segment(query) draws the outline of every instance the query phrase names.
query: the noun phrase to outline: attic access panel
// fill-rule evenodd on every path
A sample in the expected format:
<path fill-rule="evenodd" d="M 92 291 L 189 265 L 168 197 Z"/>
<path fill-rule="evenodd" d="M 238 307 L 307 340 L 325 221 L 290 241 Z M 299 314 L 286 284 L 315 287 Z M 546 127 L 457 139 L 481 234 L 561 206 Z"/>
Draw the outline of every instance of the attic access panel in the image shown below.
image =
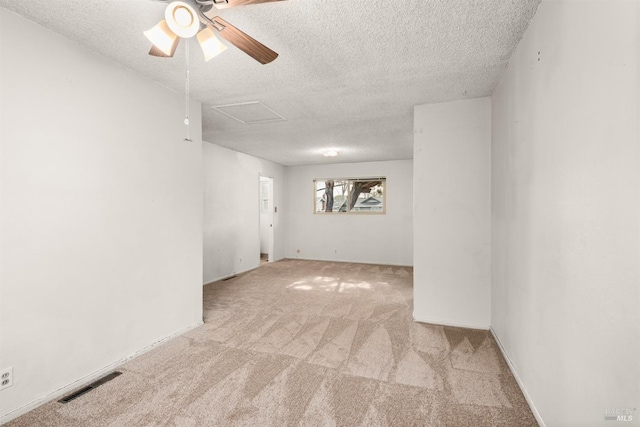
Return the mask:
<path fill-rule="evenodd" d="M 251 101 L 249 102 L 213 106 L 212 109 L 216 110 L 224 115 L 244 124 L 251 124 L 273 122 L 286 120 L 284 117 L 260 101 Z"/>

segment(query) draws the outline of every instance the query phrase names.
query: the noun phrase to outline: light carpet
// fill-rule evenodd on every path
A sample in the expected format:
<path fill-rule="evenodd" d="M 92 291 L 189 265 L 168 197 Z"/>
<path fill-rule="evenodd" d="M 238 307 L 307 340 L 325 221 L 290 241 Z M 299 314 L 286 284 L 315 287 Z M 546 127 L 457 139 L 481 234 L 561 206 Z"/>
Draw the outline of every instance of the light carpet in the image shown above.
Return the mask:
<path fill-rule="evenodd" d="M 230 280 L 213 283 L 204 287 L 205 324 L 121 366 L 122 375 L 67 404 L 50 402 L 11 422 L 9 426 L 405 426 L 537 426 L 534 417 L 489 332 L 412 322 L 412 269 L 408 267 L 292 260 L 284 260 L 266 265 Z"/>

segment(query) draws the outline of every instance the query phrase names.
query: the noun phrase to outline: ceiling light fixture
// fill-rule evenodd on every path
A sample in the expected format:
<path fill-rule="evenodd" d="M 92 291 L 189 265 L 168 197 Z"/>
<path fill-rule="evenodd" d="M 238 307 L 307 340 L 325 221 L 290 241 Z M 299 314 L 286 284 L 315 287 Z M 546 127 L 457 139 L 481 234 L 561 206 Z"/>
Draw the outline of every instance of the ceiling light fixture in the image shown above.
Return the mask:
<path fill-rule="evenodd" d="M 167 56 L 173 56 L 178 44 L 179 39 L 177 35 L 171 31 L 165 20 L 162 20 L 155 26 L 149 30 L 145 31 L 144 34 L 153 44 L 158 49 Z"/>
<path fill-rule="evenodd" d="M 198 14 L 198 7 L 194 0 L 189 0 L 179 1 L 171 1 L 165 10 L 165 19 L 170 29 L 178 36 L 184 38 L 189 38 L 195 36 L 200 27 L 200 22 Z"/>
<path fill-rule="evenodd" d="M 219 54 L 226 50 L 227 48 L 215 35 L 215 33 L 208 27 L 198 33 L 197 38 L 200 45 L 204 54 L 205 61 L 208 61 Z"/>
<path fill-rule="evenodd" d="M 153 44 L 149 54 L 158 57 L 173 57 L 180 38 L 190 39 L 196 35 L 206 62 L 228 48 L 217 38 L 215 32 L 228 42 L 237 47 L 262 64 L 266 64 L 276 59 L 278 54 L 232 25 L 217 16 L 210 18 L 204 14 L 215 5 L 229 7 L 228 0 L 171 0 L 166 7 L 164 15 L 165 19 L 149 30 L 143 33 Z M 237 0 L 230 6 L 270 2 L 280 0 Z"/>
<path fill-rule="evenodd" d="M 216 38 L 214 33 L 208 27 L 198 33 L 201 25 L 199 8 L 194 0 L 177 0 L 170 2 L 165 11 L 165 19 L 161 21 L 151 29 L 143 33 L 153 45 L 150 54 L 156 56 L 163 56 L 172 57 L 177 47 L 180 38 L 191 38 L 197 34 L 199 43 L 203 51 L 206 62 L 227 48 Z M 156 51 L 158 50 L 163 53 L 161 55 Z"/>

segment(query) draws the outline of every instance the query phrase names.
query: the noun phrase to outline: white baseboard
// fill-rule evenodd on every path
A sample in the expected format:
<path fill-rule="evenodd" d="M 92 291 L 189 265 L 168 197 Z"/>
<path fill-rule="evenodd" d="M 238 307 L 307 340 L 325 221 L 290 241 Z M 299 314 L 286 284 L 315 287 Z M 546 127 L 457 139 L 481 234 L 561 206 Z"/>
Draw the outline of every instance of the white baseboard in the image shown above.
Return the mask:
<path fill-rule="evenodd" d="M 42 405 L 58 398 L 74 390 L 92 382 L 105 375 L 126 362 L 147 352 L 168 341 L 202 325 L 204 321 L 200 321 L 159 340 L 144 348 L 120 360 L 116 361 L 73 382 L 41 397 L 0 417 L 0 425 L 4 424 L 16 418 L 33 410 Z"/>
<path fill-rule="evenodd" d="M 375 265 L 397 267 L 414 267 L 411 265 L 383 264 L 374 262 L 356 261 L 330 259 L 308 258 L 297 256 L 300 254 L 296 254 L 296 257 L 283 257 L 271 262 L 275 262 L 288 259 L 291 260 L 316 261 L 332 262 L 343 263 L 359 263 Z M 206 279 L 202 286 L 206 286 L 211 284 L 217 282 L 254 270 L 260 267 L 260 264 L 246 269 L 241 271 L 230 274 L 221 276 L 214 279 Z M 482 329 L 488 329 L 487 327 Z"/>
<path fill-rule="evenodd" d="M 256 269 L 260 267 L 260 265 L 256 266 L 253 266 L 243 270 L 229 274 L 222 276 L 212 280 L 208 280 L 202 285 L 204 286 L 217 282 L 234 277 L 238 275 L 243 274 Z"/>
<path fill-rule="evenodd" d="M 470 329 L 487 330 L 491 329 L 489 325 L 479 324 L 470 324 L 462 323 L 454 321 L 450 321 L 442 319 L 429 318 L 429 317 L 414 313 L 413 316 L 413 320 L 417 322 L 424 323 L 446 326 L 467 328 Z"/>
<path fill-rule="evenodd" d="M 294 256 L 282 258 L 292 260 L 313 261 L 329 262 L 340 263 L 345 263 L 362 264 L 382 266 L 397 267 L 408 267 L 413 268 L 413 265 L 399 264 L 389 263 L 385 262 L 367 261 L 360 260 L 340 259 L 332 258 L 334 259 L 322 258 L 312 258 L 302 257 L 298 254 Z"/>
<path fill-rule="evenodd" d="M 533 401 L 528 393 L 517 372 L 513 364 L 510 359 L 497 335 L 491 326 L 489 329 L 501 352 L 508 365 L 510 370 L 523 394 L 526 400 L 529 405 L 536 420 L 541 427 L 547 427 L 536 407 Z"/>

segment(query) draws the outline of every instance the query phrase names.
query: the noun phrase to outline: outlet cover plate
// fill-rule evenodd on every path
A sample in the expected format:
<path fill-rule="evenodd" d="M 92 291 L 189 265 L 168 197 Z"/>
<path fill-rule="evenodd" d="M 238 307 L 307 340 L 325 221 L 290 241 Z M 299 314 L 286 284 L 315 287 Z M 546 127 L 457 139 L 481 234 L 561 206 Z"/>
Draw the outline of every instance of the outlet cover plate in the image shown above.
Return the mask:
<path fill-rule="evenodd" d="M 13 385 L 13 367 L 10 367 L 0 370 L 0 390 L 10 387 Z"/>

